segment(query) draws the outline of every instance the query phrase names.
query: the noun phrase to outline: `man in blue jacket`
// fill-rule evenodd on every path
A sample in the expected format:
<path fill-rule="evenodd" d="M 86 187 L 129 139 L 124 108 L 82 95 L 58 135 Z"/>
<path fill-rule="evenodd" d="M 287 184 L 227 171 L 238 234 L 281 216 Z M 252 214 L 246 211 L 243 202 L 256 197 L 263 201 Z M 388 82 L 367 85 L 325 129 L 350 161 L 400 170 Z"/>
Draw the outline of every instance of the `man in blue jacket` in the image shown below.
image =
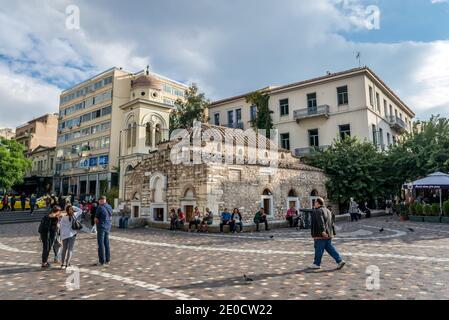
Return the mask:
<path fill-rule="evenodd" d="M 230 226 L 230 231 L 234 230 L 233 229 L 232 222 L 231 220 L 232 216 L 230 212 L 229 212 L 227 208 L 226 207 L 222 213 L 221 212 L 220 231 L 222 234 L 223 230 L 223 226 L 229 224 Z"/>
<path fill-rule="evenodd" d="M 97 232 L 98 252 L 99 262 L 96 266 L 102 266 L 110 264 L 110 254 L 109 235 L 112 225 L 112 215 L 113 211 L 112 207 L 108 204 L 105 196 L 101 196 L 99 199 L 99 204 L 95 216 L 95 223 L 97 227 Z"/>

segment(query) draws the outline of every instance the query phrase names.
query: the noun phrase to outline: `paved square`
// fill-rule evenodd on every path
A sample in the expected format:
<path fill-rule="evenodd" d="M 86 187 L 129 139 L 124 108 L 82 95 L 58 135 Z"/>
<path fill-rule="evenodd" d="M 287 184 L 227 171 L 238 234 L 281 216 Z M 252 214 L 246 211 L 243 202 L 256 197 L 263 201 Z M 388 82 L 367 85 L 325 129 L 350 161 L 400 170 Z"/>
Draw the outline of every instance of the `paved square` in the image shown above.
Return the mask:
<path fill-rule="evenodd" d="M 334 262 L 325 254 L 321 271 L 313 272 L 306 269 L 313 259 L 313 241 L 308 230 L 283 229 L 266 232 L 231 235 L 186 233 L 150 229 L 120 230 L 114 229 L 111 235 L 112 264 L 106 268 L 91 267 L 96 261 L 96 235 L 81 233 L 77 238 L 73 262 L 80 270 L 80 290 L 67 290 L 66 280 L 69 275 L 57 267 L 44 271 L 40 268 L 41 243 L 37 233 L 38 223 L 0 225 L 0 299 L 224 299 L 228 300 L 249 299 L 449 299 L 448 281 L 449 277 L 449 225 L 403 222 L 387 217 L 361 220 L 356 223 L 343 222 L 337 224 L 338 236 L 334 242 L 348 264 L 342 271 L 336 271 Z M 380 287 L 376 290 L 367 290 L 367 270 L 380 270 Z M 245 281 L 244 274 L 252 278 L 253 282 Z"/>

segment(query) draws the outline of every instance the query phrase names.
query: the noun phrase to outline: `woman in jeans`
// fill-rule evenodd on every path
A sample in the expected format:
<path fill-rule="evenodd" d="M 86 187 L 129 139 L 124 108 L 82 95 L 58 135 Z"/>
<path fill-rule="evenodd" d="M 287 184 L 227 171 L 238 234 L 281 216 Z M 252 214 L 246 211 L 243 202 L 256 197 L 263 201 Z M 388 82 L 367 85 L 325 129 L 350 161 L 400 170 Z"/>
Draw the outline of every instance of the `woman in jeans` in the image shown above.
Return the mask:
<path fill-rule="evenodd" d="M 82 210 L 78 208 L 71 205 L 66 205 L 66 211 L 67 215 L 62 217 L 60 223 L 60 231 L 62 243 L 63 244 L 61 262 L 61 268 L 70 266 L 70 262 L 72 258 L 76 237 L 77 231 L 72 229 L 72 223 L 74 219 L 78 219 L 82 214 Z"/>

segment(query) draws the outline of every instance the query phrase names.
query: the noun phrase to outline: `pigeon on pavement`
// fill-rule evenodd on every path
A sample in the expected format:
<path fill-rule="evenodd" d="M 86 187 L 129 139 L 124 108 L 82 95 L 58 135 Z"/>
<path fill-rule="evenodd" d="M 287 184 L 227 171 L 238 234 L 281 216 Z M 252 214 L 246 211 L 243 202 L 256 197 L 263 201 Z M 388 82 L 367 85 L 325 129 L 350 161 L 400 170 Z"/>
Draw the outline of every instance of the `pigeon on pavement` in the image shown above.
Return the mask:
<path fill-rule="evenodd" d="M 245 281 L 250 282 L 254 281 L 254 280 L 248 277 L 244 274 L 244 277 Z"/>

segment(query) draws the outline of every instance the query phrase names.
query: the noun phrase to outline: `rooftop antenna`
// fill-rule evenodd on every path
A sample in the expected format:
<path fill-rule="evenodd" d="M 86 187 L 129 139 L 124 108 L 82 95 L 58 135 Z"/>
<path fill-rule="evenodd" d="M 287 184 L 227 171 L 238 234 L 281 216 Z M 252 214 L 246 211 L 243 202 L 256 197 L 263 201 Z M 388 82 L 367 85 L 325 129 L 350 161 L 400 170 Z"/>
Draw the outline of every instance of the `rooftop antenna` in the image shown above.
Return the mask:
<path fill-rule="evenodd" d="M 356 59 L 358 59 L 359 65 L 359 69 L 361 66 L 361 53 L 359 50 L 356 54 Z"/>

